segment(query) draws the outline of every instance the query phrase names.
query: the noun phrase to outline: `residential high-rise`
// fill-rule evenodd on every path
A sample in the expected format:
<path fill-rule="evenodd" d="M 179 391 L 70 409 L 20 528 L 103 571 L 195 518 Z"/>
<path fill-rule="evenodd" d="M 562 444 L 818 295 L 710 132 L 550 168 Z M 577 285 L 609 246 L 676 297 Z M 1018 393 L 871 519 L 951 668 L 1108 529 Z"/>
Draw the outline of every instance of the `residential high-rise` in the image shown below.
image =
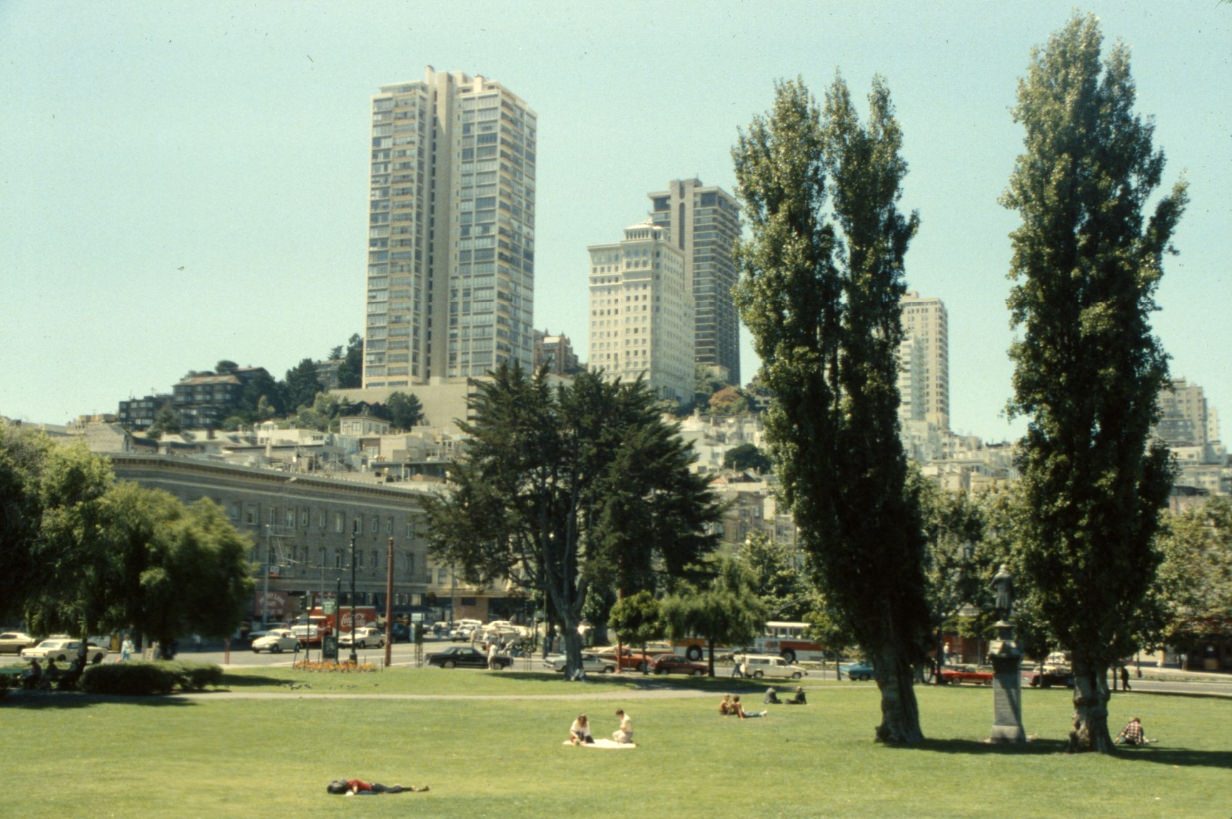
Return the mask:
<path fill-rule="evenodd" d="M 908 292 L 901 298 L 901 320 L 904 336 L 899 352 L 899 370 L 898 385 L 900 393 L 899 417 L 901 421 L 927 421 L 943 432 L 949 432 L 948 327 L 946 308 L 938 297 L 920 297 L 917 292 Z"/>
<path fill-rule="evenodd" d="M 1205 447 L 1209 441 L 1218 441 L 1219 436 L 1216 428 L 1213 437 L 1211 418 L 1203 388 L 1199 385 L 1190 383 L 1184 378 L 1171 380 L 1166 388 L 1161 391 L 1159 396 L 1160 416 L 1156 426 L 1156 434 L 1170 447 Z"/>
<path fill-rule="evenodd" d="M 590 328 L 589 332 L 590 368 L 603 370 L 607 376 L 628 381 L 641 377 L 657 395 L 683 403 L 692 398 L 694 382 L 693 318 L 692 302 L 685 284 L 685 256 L 668 238 L 665 230 L 649 223 L 627 228 L 620 243 L 589 246 Z"/>
<path fill-rule="evenodd" d="M 447 382 L 485 374 L 502 361 L 516 361 L 529 370 L 532 363 L 536 115 L 523 100 L 493 80 L 459 73 L 439 73 L 428 67 L 423 81 L 382 87 L 372 100 L 370 203 L 363 388 Z"/>
<path fill-rule="evenodd" d="M 740 385 L 739 338 L 739 322 L 732 291 L 738 276 L 733 250 L 740 233 L 739 207 L 736 199 L 718 187 L 702 185 L 699 179 L 670 181 L 667 191 L 651 193 L 653 223 L 667 230 L 670 241 L 684 252 L 686 280 L 694 302 L 694 342 L 696 363 L 714 368 L 717 375 L 729 384 Z"/>

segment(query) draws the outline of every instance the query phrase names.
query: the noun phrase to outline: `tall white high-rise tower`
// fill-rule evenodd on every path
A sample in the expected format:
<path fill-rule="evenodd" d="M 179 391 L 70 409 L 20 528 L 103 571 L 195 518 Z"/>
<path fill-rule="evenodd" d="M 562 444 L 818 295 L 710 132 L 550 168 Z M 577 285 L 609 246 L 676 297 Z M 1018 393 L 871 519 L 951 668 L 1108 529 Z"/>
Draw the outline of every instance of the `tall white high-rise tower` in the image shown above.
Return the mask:
<path fill-rule="evenodd" d="M 683 251 L 686 265 L 686 281 L 694 303 L 694 342 L 696 363 L 715 368 L 722 379 L 730 384 L 740 385 L 741 374 L 739 356 L 739 321 L 732 291 L 739 277 L 734 256 L 734 245 L 740 234 L 739 205 L 736 199 L 718 186 L 703 186 L 698 178 L 670 182 L 666 191 L 650 193 L 652 223 L 664 228 L 670 241 Z"/>
<path fill-rule="evenodd" d="M 372 98 L 369 237 L 363 387 L 396 387 L 457 380 L 485 374 L 502 361 L 518 361 L 529 371 L 533 360 L 534 215 L 536 152 L 536 115 L 523 100 L 495 81 L 459 73 L 439 73 L 428 66 L 424 81 L 385 86 Z"/>
<path fill-rule="evenodd" d="M 899 353 L 899 372 L 898 385 L 900 393 L 899 417 L 901 421 L 927 421 L 943 432 L 949 432 L 948 327 L 947 311 L 941 300 L 935 297 L 921 297 L 917 292 L 907 292 L 901 300 L 901 319 L 904 336 Z"/>
<path fill-rule="evenodd" d="M 668 238 L 665 230 L 649 223 L 626 228 L 622 242 L 589 247 L 590 263 L 589 285 L 590 299 L 589 366 L 628 382 L 641 377 L 657 395 L 683 403 L 692 397 L 694 382 L 694 364 L 692 299 L 686 286 L 684 253 Z"/>

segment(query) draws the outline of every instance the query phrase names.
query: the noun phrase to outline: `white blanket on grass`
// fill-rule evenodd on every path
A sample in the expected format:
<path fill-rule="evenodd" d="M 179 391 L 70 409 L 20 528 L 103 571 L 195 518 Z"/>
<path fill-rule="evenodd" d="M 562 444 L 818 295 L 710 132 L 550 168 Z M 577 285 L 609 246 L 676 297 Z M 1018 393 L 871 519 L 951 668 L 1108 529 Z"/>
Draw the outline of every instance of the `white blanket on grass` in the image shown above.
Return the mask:
<path fill-rule="evenodd" d="M 635 743 L 619 743 L 609 739 L 604 738 L 596 740 L 592 743 L 583 743 L 581 747 L 603 749 L 632 749 L 637 747 Z M 572 744 L 570 740 L 566 740 L 561 744 L 568 745 Z"/>

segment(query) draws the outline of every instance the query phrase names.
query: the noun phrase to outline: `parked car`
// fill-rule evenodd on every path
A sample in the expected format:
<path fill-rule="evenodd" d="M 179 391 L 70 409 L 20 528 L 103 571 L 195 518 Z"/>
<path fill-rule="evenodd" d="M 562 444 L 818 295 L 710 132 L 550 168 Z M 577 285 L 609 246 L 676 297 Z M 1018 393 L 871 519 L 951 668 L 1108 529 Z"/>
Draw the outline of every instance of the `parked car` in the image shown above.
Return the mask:
<path fill-rule="evenodd" d="M 746 654 L 743 658 L 740 668 L 743 675 L 757 679 L 765 678 L 799 679 L 806 675 L 808 671 L 797 665 L 788 663 L 779 655 L 766 655 Z"/>
<path fill-rule="evenodd" d="M 463 667 L 478 668 L 488 668 L 488 658 L 486 653 L 471 646 L 451 646 L 443 651 L 427 655 L 427 665 L 445 668 Z M 513 664 L 512 656 L 497 653 L 492 660 L 497 669 L 504 669 Z"/>
<path fill-rule="evenodd" d="M 294 651 L 298 649 L 300 644 L 299 639 L 291 629 L 272 629 L 252 642 L 251 648 L 254 653 L 265 651 L 272 653 L 280 653 L 284 651 Z"/>
<path fill-rule="evenodd" d="M 20 654 L 22 649 L 35 646 L 39 641 L 25 632 L 12 631 L 0 633 L 0 653 Z"/>
<path fill-rule="evenodd" d="M 865 661 L 860 661 L 849 663 L 840 663 L 839 670 L 851 680 L 856 681 L 868 681 L 873 679 L 874 671 L 872 665 Z"/>
<path fill-rule="evenodd" d="M 658 653 L 634 651 L 626 646 L 618 655 L 614 654 L 613 659 L 617 662 L 617 666 L 620 671 L 626 671 L 631 670 L 645 673 L 650 671 L 658 657 L 663 655 Z"/>
<path fill-rule="evenodd" d="M 616 669 L 615 656 L 603 657 L 591 652 L 584 652 L 581 657 L 583 670 L 588 673 L 613 673 Z M 564 673 L 567 663 L 566 655 L 562 653 L 554 653 L 546 656 L 543 660 L 543 665 L 556 672 Z"/>
<path fill-rule="evenodd" d="M 384 632 L 374 627 L 357 627 L 354 632 L 346 632 L 340 635 L 338 643 L 340 647 L 348 647 L 355 646 L 361 648 L 366 648 L 370 646 L 383 647 L 385 643 Z"/>
<path fill-rule="evenodd" d="M 21 649 L 20 654 L 21 659 L 27 660 L 32 659 L 49 660 L 53 659 L 59 662 L 71 662 L 75 660 L 80 652 L 82 644 L 80 640 L 68 638 L 55 637 L 46 639 L 34 646 Z M 98 664 L 108 655 L 108 649 L 93 642 L 87 642 L 86 647 L 86 657 L 88 662 L 92 664 Z"/>
<path fill-rule="evenodd" d="M 301 645 L 320 645 L 322 636 L 320 627 L 315 624 L 297 624 L 289 628 Z"/>
<path fill-rule="evenodd" d="M 1030 673 L 1027 678 L 1031 687 L 1049 688 L 1055 685 L 1072 688 L 1074 684 L 1073 673 L 1069 668 L 1046 667 L 1041 671 L 1037 670 Z"/>
<path fill-rule="evenodd" d="M 709 670 L 708 665 L 704 662 L 691 660 L 672 654 L 665 654 L 655 658 L 653 668 L 654 674 L 683 674 L 691 676 L 705 676 Z"/>
<path fill-rule="evenodd" d="M 978 684 L 991 685 L 994 675 L 993 670 L 989 667 L 965 665 L 959 666 L 943 666 L 939 673 L 939 684 L 959 684 L 967 682 Z"/>

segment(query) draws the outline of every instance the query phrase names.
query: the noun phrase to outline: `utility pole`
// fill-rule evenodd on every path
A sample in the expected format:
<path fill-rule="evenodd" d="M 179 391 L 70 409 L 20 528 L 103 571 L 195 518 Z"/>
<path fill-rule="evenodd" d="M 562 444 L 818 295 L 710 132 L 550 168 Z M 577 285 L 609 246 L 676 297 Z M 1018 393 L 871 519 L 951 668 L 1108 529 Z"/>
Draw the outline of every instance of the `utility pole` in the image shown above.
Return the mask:
<path fill-rule="evenodd" d="M 391 664 L 392 640 L 393 640 L 392 619 L 393 578 L 394 566 L 394 538 L 389 536 L 387 548 L 386 596 L 385 617 L 385 645 L 384 664 L 387 669 Z"/>
<path fill-rule="evenodd" d="M 356 564 L 356 540 L 359 521 L 357 517 L 353 522 L 352 533 L 350 541 L 351 572 L 350 579 L 350 599 L 351 611 L 350 615 L 351 645 L 349 657 L 349 662 L 353 665 L 358 665 L 358 660 L 355 642 L 356 618 L 356 588 L 355 584 Z"/>

